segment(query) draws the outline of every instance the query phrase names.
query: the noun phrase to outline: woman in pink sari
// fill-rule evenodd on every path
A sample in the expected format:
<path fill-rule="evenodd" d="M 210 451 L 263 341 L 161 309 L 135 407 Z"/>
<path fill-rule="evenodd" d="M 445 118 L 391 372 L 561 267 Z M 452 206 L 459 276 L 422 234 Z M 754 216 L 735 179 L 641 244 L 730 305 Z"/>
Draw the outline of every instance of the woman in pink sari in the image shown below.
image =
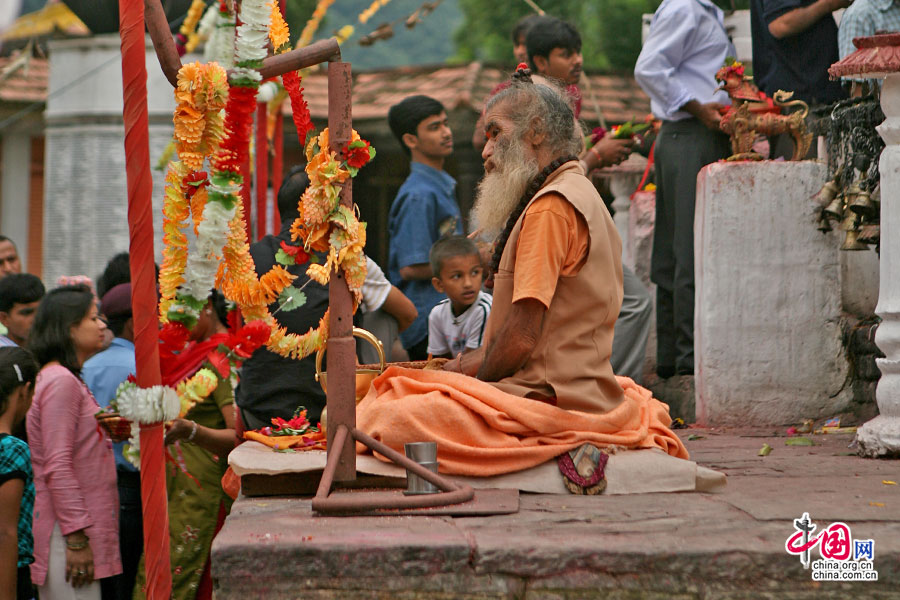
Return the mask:
<path fill-rule="evenodd" d="M 81 366 L 88 357 L 102 349 L 106 326 L 99 318 L 94 296 L 86 285 L 73 285 L 54 289 L 45 296 L 38 308 L 29 341 L 29 346 L 41 368 L 37 377 L 33 403 L 25 421 L 32 457 L 36 494 L 33 530 L 35 562 L 31 566 L 32 581 L 37 586 L 42 600 L 73 599 L 99 600 L 109 586 L 100 584 L 121 572 L 118 538 L 118 497 L 112 443 L 93 417 L 100 408 L 80 377 Z"/>

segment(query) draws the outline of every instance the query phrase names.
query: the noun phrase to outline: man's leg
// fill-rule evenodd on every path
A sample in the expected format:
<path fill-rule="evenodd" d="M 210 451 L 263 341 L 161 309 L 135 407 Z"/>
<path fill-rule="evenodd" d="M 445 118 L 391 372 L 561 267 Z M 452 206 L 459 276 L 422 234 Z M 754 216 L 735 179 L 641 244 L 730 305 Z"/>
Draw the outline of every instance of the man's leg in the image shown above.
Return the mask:
<path fill-rule="evenodd" d="M 120 505 L 120 548 L 123 571 L 121 575 L 116 578 L 117 597 L 121 599 L 131 599 L 143 547 L 142 508 L 140 480 L 140 473 L 121 470 L 117 470 Z"/>
<path fill-rule="evenodd" d="M 676 123 L 664 122 L 657 140 L 655 154 L 656 159 L 655 176 L 657 186 L 655 209 L 655 220 L 651 261 L 651 280 L 657 285 L 656 322 L 657 346 L 657 358 L 656 373 L 664 379 L 675 374 L 675 339 L 673 301 L 675 259 L 673 253 L 674 203 L 679 177 L 678 169 L 679 139 Z"/>
<path fill-rule="evenodd" d="M 610 361 L 615 375 L 630 377 L 637 383 L 641 384 L 646 354 L 646 345 L 650 330 L 652 307 L 650 295 L 640 279 L 631 269 L 623 265 L 623 300 L 619 315 L 615 325 L 612 353 Z"/>
<path fill-rule="evenodd" d="M 676 186 L 674 233 L 673 247 L 675 260 L 673 298 L 673 311 L 675 327 L 675 367 L 678 374 L 694 375 L 694 311 L 695 305 L 694 262 L 694 227 L 697 175 L 704 166 L 726 156 L 728 151 L 727 137 L 723 134 L 711 131 L 696 120 L 691 119 L 683 124 L 682 141 L 682 150 L 679 156 L 679 176 Z"/>

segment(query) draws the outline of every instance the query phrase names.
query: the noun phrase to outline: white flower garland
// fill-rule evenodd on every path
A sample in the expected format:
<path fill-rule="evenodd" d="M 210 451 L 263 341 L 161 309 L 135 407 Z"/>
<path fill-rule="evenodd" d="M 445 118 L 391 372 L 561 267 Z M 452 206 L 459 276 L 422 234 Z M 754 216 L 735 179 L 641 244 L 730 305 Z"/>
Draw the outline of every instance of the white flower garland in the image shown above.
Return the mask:
<path fill-rule="evenodd" d="M 208 201 L 204 207 L 201 222 L 198 226 L 198 234 L 196 242 L 196 251 L 190 254 L 185 269 L 185 283 L 181 286 L 183 294 L 199 300 L 205 300 L 214 286 L 221 254 L 229 229 L 229 223 L 233 219 L 237 205 L 228 208 L 216 201 Z M 200 315 L 197 310 L 184 304 L 175 301 L 170 308 L 196 317 Z M 235 195 L 239 187 L 230 185 L 221 187 L 210 184 L 210 189 L 229 195 Z"/>
<path fill-rule="evenodd" d="M 154 386 L 147 388 L 140 388 L 135 384 L 127 381 L 119 385 L 116 391 L 116 401 L 120 416 L 130 421 L 134 424 L 152 424 L 169 421 L 179 416 L 181 405 L 180 400 L 175 390 L 167 386 Z"/>

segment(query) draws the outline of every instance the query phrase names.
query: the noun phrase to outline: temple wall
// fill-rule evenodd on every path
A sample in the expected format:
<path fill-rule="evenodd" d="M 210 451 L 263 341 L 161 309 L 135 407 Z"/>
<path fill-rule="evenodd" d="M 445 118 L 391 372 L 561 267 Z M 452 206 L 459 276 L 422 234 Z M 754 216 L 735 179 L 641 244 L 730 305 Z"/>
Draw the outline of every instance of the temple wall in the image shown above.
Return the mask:
<path fill-rule="evenodd" d="M 698 177 L 695 240 L 696 304 L 695 315 L 696 421 L 714 425 L 778 425 L 834 416 L 848 409 L 852 401 L 849 386 L 844 385 L 849 369 L 842 343 L 841 231 L 823 234 L 816 229 L 817 207 L 811 197 L 820 189 L 826 178 L 826 165 L 813 162 L 766 162 L 756 163 L 717 163 L 705 168 Z"/>
<path fill-rule="evenodd" d="M 88 38 L 54 41 L 50 43 L 50 70 L 46 113 L 46 128 L 43 279 L 51 288 L 59 276 L 83 274 L 95 278 L 114 254 L 128 249 L 127 196 L 125 165 L 122 84 L 119 35 L 103 35 Z M 147 37 L 148 102 L 151 166 L 158 159 L 171 137 L 174 100 L 171 87 L 161 71 L 151 45 Z M 161 255 L 161 207 L 165 173 L 153 170 L 154 239 L 157 261 Z"/>

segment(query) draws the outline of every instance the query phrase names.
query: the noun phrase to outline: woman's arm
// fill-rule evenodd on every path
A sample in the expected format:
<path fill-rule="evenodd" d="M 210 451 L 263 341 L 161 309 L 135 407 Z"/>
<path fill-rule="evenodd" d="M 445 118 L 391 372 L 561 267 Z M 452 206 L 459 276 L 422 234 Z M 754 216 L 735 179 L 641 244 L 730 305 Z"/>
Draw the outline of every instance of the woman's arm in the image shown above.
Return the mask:
<path fill-rule="evenodd" d="M 11 478 L 0 484 L 0 600 L 14 600 L 16 596 L 18 549 L 17 541 L 19 513 L 21 501 L 24 490 L 24 480 L 17 478 Z"/>
<path fill-rule="evenodd" d="M 58 371 L 52 375 L 43 379 L 35 394 L 34 404 L 41 406 L 40 419 L 33 431 L 29 430 L 27 435 L 40 437 L 45 453 L 44 475 L 50 495 L 54 513 L 59 523 L 61 532 L 63 536 L 85 529 L 93 524 L 87 509 L 87 503 L 73 468 L 78 420 L 82 417 L 83 403 L 86 392 L 81 383 L 67 371 Z M 96 431 L 92 431 L 92 435 L 97 436 Z"/>
<path fill-rule="evenodd" d="M 235 446 L 235 429 L 234 404 L 224 406 L 220 409 L 226 424 L 226 429 L 215 429 L 199 425 L 192 421 L 181 418 L 174 419 L 165 436 L 165 443 L 170 444 L 180 440 L 188 441 L 222 458 L 226 457 Z"/>

